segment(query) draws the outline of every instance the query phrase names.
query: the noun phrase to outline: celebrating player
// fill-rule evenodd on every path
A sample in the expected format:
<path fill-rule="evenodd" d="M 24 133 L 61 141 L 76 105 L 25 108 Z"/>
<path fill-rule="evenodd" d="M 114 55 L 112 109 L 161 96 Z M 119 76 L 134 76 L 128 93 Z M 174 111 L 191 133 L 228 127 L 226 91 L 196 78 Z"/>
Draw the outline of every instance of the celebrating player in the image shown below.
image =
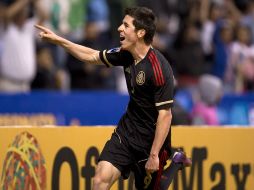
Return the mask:
<path fill-rule="evenodd" d="M 55 34 L 50 30 L 42 26 L 36 25 L 37 28 L 41 30 L 40 35 L 42 39 L 61 46 L 67 51 L 78 59 L 87 63 L 110 66 L 122 66 L 124 69 L 126 81 L 130 99 L 126 112 L 121 118 L 109 141 L 105 145 L 101 153 L 93 181 L 93 190 L 110 189 L 114 182 L 121 176 L 126 179 L 132 170 L 135 177 L 135 185 L 136 189 L 155 189 L 158 187 L 159 177 L 168 156 L 166 149 L 169 143 L 168 136 L 170 129 L 172 116 L 171 109 L 173 102 L 173 73 L 169 63 L 158 50 L 154 49 L 151 44 L 156 30 L 154 13 L 150 9 L 143 7 L 134 7 L 125 9 L 125 16 L 122 23 L 118 29 L 120 36 L 120 47 L 112 49 L 101 51 L 96 50 L 76 44 Z"/>

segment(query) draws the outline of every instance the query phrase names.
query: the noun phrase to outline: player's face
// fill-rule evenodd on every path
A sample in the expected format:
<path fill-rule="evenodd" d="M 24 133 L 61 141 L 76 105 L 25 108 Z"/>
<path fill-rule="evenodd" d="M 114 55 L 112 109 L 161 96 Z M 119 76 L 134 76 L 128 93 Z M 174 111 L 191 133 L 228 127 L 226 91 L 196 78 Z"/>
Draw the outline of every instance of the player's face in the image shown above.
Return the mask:
<path fill-rule="evenodd" d="M 134 18 L 128 15 L 126 15 L 123 20 L 123 23 L 119 26 L 118 30 L 120 34 L 120 40 L 121 48 L 126 50 L 130 50 L 134 47 L 138 40 L 137 33 L 135 30 L 135 25 L 134 27 L 133 22 Z"/>

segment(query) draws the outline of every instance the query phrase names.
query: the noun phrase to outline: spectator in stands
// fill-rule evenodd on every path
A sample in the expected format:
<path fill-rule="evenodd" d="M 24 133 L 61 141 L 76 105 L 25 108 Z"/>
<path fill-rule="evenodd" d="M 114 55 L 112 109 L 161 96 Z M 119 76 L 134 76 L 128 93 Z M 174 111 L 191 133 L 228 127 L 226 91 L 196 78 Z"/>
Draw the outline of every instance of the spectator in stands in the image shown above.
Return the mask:
<path fill-rule="evenodd" d="M 220 100 L 222 96 L 222 80 L 217 77 L 212 75 L 206 74 L 202 76 L 201 76 L 199 81 L 198 88 L 198 98 L 194 104 L 193 109 L 191 114 L 192 120 L 192 124 L 195 125 L 218 125 L 220 124 L 218 115 L 217 114 L 217 105 Z"/>
<path fill-rule="evenodd" d="M 105 0 L 90 0 L 87 5 L 86 14 L 87 12 L 86 19 L 86 23 L 84 28 L 83 37 L 81 41 L 75 42 L 82 45 L 91 47 L 95 49 L 104 49 L 111 44 L 109 32 L 109 22 L 108 18 L 109 16 L 109 12 L 108 7 Z M 70 74 L 71 84 L 71 89 L 108 89 L 115 90 L 115 76 L 114 70 L 111 70 L 93 65 L 88 64 L 84 64 L 69 54 L 67 57 L 66 64 L 68 70 Z"/>
<path fill-rule="evenodd" d="M 50 49 L 45 46 L 46 47 L 41 46 L 43 47 L 38 46 L 36 55 L 37 61 L 37 72 L 35 77 L 32 83 L 32 89 L 55 89 L 54 68 L 54 64 L 53 59 L 51 55 Z"/>
<path fill-rule="evenodd" d="M 114 81 L 114 75 L 113 70 L 105 69 L 107 68 L 98 67 L 97 65 L 85 64 L 69 54 L 66 61 L 66 66 L 70 75 L 71 85 L 71 89 L 113 89 L 115 88 Z M 101 44 L 105 43 L 104 38 L 99 31 L 98 26 L 96 22 L 88 21 L 85 27 L 84 32 L 84 38 L 82 41 L 76 42 L 79 44 L 95 48 L 100 49 L 102 48 Z"/>
<path fill-rule="evenodd" d="M 45 2 L 45 11 L 46 9 L 48 16 L 49 14 L 49 18 L 46 23 L 53 30 L 58 33 L 64 36 L 68 36 L 71 30 L 71 28 L 68 22 L 68 17 L 70 10 L 70 1 L 53 0 L 44 0 Z M 54 63 L 56 67 L 64 67 L 64 60 L 66 57 L 66 53 L 60 48 L 56 46 L 52 45 L 50 46 L 53 58 Z"/>
<path fill-rule="evenodd" d="M 216 23 L 216 27 L 213 40 L 214 44 L 214 61 L 213 65 L 211 69 L 211 73 L 216 76 L 223 80 L 225 75 L 226 70 L 229 59 L 229 54 L 231 46 L 233 41 L 234 29 L 232 22 L 229 20 L 225 20 L 223 19 Z"/>
<path fill-rule="evenodd" d="M 46 18 L 46 14 L 42 9 L 39 0 L 21 0 L 11 1 L 6 0 L 4 6 L 5 11 L 4 14 L 4 20 L 6 24 L 3 36 L 3 50 L 0 62 L 0 92 L 28 92 L 30 89 L 30 85 L 35 75 L 36 70 L 35 51 L 35 31 L 34 24 L 38 23 L 42 23 Z M 30 9 L 29 9 L 32 5 L 35 11 L 33 17 L 29 17 Z"/>
<path fill-rule="evenodd" d="M 74 41 L 78 41 L 78 40 L 82 39 L 83 29 L 85 24 L 84 19 L 84 12 L 87 10 L 84 8 L 86 3 L 82 0 L 69 1 L 57 0 L 44 0 L 45 8 L 49 16 L 46 24 L 53 30 L 60 35 L 64 36 Z M 58 79 L 58 87 L 62 90 L 69 90 L 70 86 L 70 77 L 68 71 L 67 73 L 65 62 L 66 64 L 67 55 L 65 51 L 61 48 L 52 44 L 49 46 L 54 65 L 53 64 L 54 71 L 50 72 L 56 74 Z"/>
<path fill-rule="evenodd" d="M 170 55 L 173 61 L 175 67 L 177 71 L 177 78 L 179 86 L 179 88 L 184 88 L 192 85 L 196 85 L 199 77 L 201 75 L 205 72 L 206 68 L 205 63 L 204 56 L 201 45 L 200 38 L 200 34 L 198 29 L 196 25 L 192 23 L 186 23 L 185 27 L 184 28 L 179 34 L 174 46 L 174 49 L 172 50 Z"/>
<path fill-rule="evenodd" d="M 247 26 L 243 25 L 239 25 L 236 30 L 236 40 L 233 42 L 230 53 L 230 57 L 229 62 L 227 66 L 226 76 L 225 80 L 225 84 L 230 90 L 232 92 L 242 93 L 249 90 L 253 90 L 254 85 L 254 46 L 251 42 L 251 29 Z"/>
<path fill-rule="evenodd" d="M 50 50 L 47 45 L 43 44 L 38 44 L 36 53 L 37 71 L 34 79 L 31 85 L 32 89 L 36 89 L 55 90 L 60 90 L 65 91 L 69 89 L 69 79 L 67 75 L 66 77 L 66 72 L 56 66 L 53 59 L 52 54 Z"/>
<path fill-rule="evenodd" d="M 205 56 L 205 59 L 209 68 L 208 68 L 211 72 L 211 68 L 214 60 L 214 48 L 213 39 L 217 22 L 221 19 L 222 19 L 223 13 L 223 9 L 222 5 L 218 4 L 219 3 L 212 2 L 209 0 L 204 0 L 200 2 L 202 3 L 201 8 L 200 18 L 201 22 L 201 39 L 202 49 Z"/>
<path fill-rule="evenodd" d="M 251 31 L 251 42 L 254 43 L 254 1 L 245 1 L 244 0 L 245 4 L 242 17 L 240 23 L 249 27 Z"/>

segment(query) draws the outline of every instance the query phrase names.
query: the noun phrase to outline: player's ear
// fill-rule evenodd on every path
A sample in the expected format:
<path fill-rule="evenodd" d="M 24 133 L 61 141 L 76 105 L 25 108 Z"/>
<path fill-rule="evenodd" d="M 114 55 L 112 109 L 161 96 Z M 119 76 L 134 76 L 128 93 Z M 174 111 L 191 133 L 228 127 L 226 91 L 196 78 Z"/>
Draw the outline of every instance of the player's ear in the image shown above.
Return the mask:
<path fill-rule="evenodd" d="M 144 29 L 139 29 L 141 30 L 138 30 L 137 34 L 138 38 L 143 38 L 146 32 Z"/>

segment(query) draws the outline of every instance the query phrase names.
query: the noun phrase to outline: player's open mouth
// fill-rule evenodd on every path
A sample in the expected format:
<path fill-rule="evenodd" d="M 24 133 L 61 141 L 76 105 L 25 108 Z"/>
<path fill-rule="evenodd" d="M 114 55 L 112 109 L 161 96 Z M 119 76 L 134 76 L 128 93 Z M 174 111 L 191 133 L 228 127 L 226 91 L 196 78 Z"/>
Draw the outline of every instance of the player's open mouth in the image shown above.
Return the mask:
<path fill-rule="evenodd" d="M 126 37 L 120 36 L 120 41 L 123 41 L 125 38 Z"/>

